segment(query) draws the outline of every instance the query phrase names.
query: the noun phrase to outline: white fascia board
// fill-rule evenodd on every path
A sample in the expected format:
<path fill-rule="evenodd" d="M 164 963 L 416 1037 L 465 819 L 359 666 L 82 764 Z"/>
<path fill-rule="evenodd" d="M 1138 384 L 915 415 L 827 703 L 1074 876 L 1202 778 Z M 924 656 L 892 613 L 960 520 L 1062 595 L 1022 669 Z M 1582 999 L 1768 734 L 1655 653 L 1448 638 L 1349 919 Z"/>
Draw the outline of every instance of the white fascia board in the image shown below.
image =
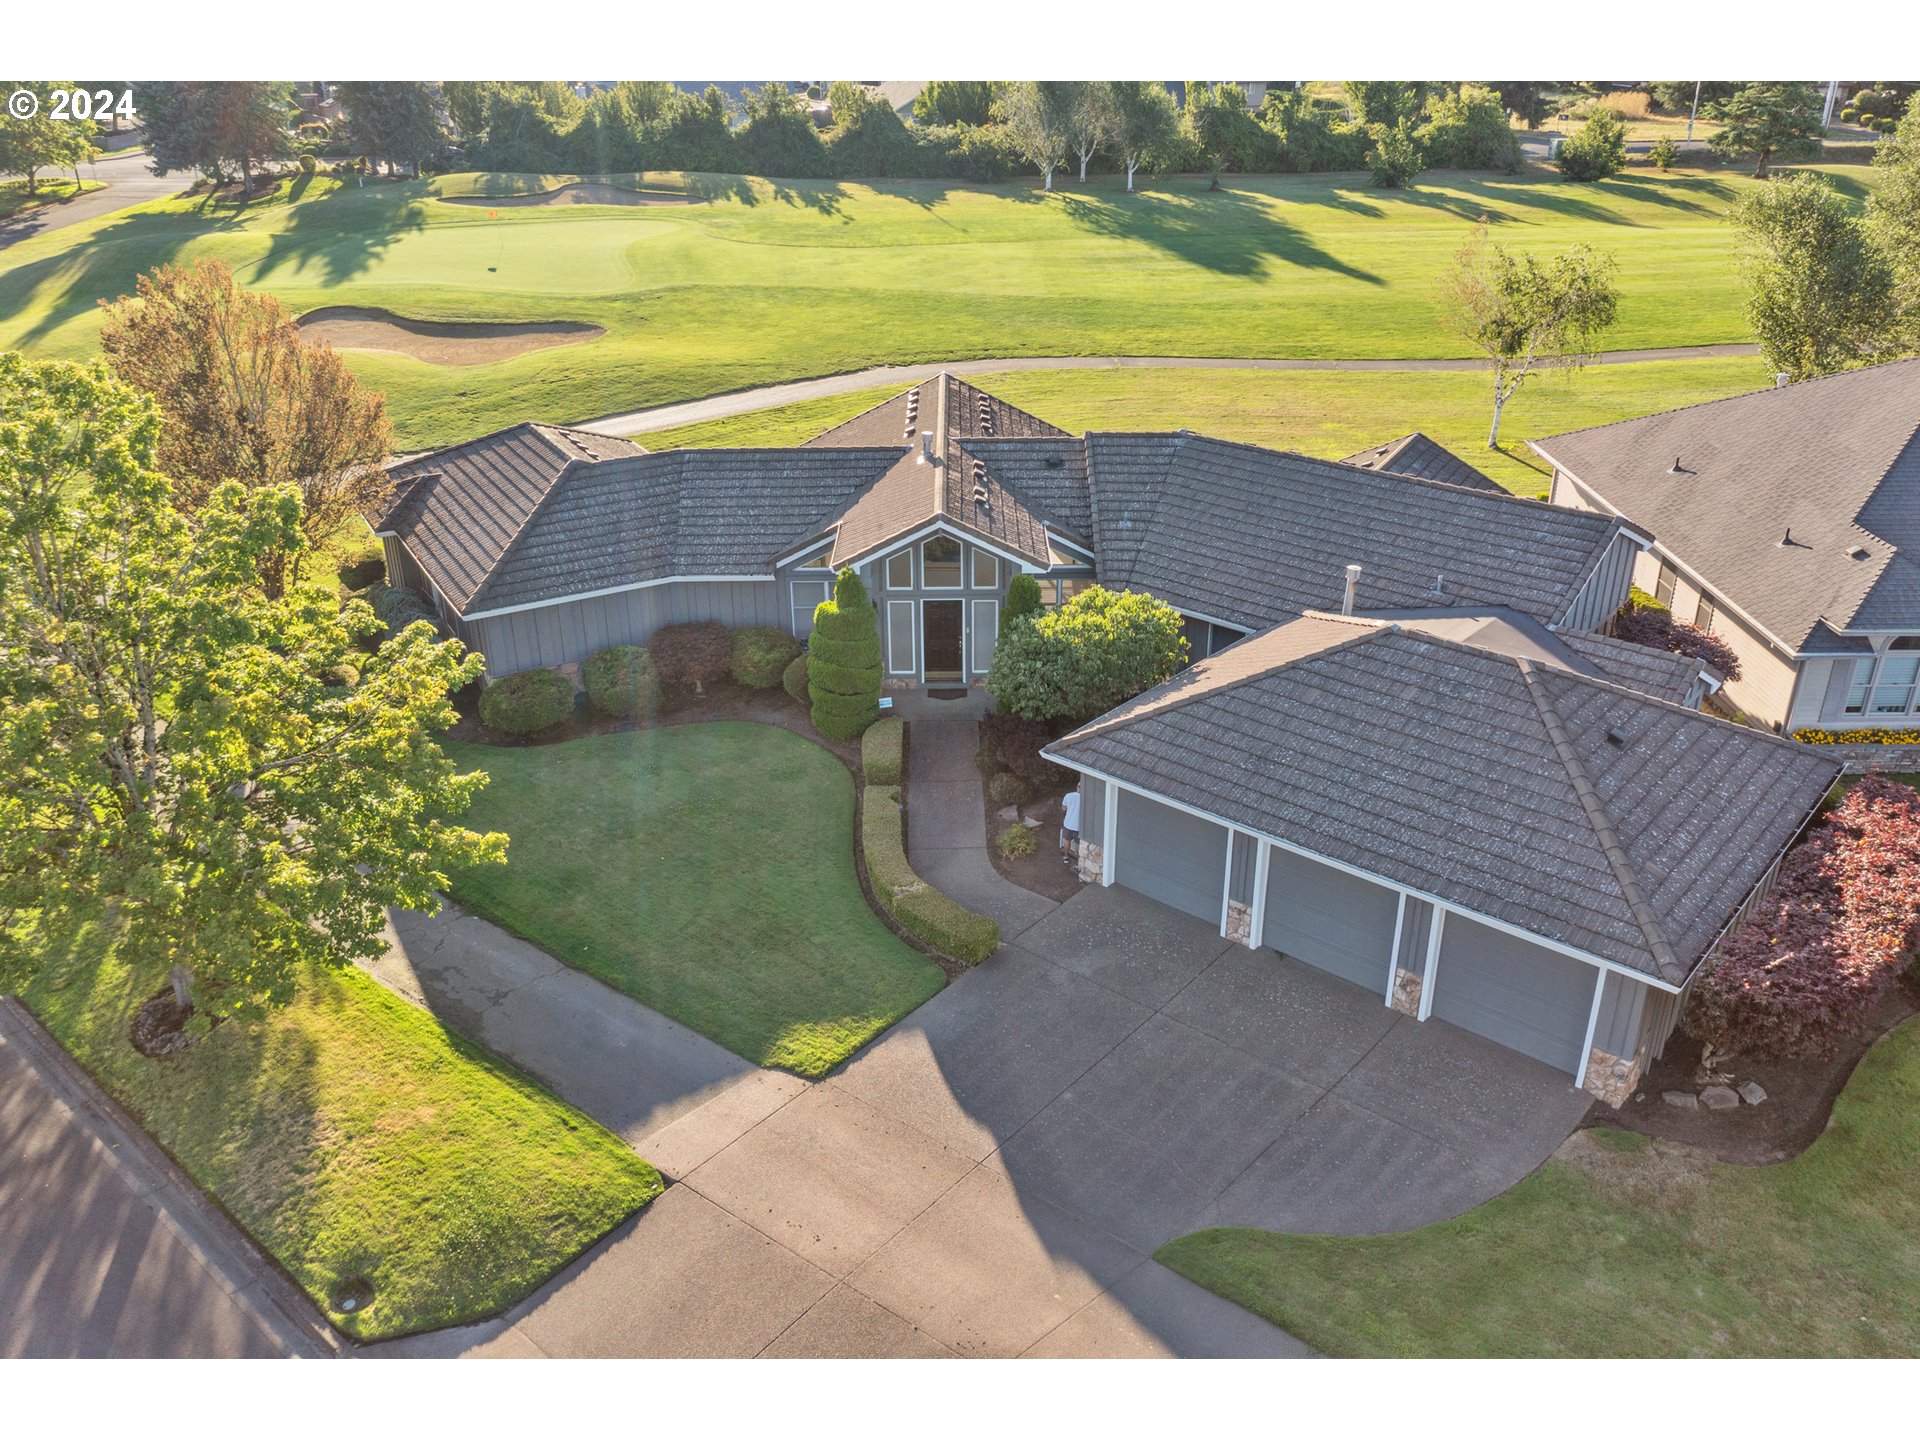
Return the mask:
<path fill-rule="evenodd" d="M 466 622 L 503 616 L 621 593 L 642 590 L 668 584 L 725 583 L 772 583 L 777 577 L 773 574 L 761 574 L 704 576 L 700 575 L 672 576 L 565 595 L 551 599 L 463 614 L 459 617 Z"/>
<path fill-rule="evenodd" d="M 837 525 L 811 537 L 801 543 L 774 557 L 773 563 L 776 568 L 786 565 L 800 558 L 813 549 L 823 544 L 831 544 L 837 532 Z"/>
<path fill-rule="evenodd" d="M 856 565 L 884 552 L 889 553 L 900 547 L 913 544 L 935 534 L 945 534 L 960 541 L 973 544 L 998 556 L 1024 573 L 1038 575 L 1049 567 L 1037 566 L 971 531 L 960 528 L 944 520 L 937 520 L 912 532 L 891 537 L 841 561 L 841 567 Z"/>
<path fill-rule="evenodd" d="M 1320 853 L 1276 835 L 1260 831 L 1123 780 L 1043 747 L 1041 754 L 1057 764 L 1230 829 L 1237 828 L 1292 853 L 1427 902 L 1448 911 L 1596 967 L 1609 970 L 1668 993 L 1679 993 L 1681 988 L 1647 972 L 1634 969 L 1500 919 L 1467 908 L 1452 901 Z"/>

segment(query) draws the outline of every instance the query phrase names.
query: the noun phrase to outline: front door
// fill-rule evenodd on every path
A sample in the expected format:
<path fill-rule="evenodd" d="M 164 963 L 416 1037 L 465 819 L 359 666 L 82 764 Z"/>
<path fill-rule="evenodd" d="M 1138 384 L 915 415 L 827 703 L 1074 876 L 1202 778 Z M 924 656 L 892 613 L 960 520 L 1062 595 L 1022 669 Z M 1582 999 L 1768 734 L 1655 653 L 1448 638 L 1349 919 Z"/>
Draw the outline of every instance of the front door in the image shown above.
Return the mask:
<path fill-rule="evenodd" d="M 960 600 L 925 600 L 923 604 L 923 640 L 924 674 L 927 681 L 959 681 L 963 679 L 963 624 L 964 602 Z"/>

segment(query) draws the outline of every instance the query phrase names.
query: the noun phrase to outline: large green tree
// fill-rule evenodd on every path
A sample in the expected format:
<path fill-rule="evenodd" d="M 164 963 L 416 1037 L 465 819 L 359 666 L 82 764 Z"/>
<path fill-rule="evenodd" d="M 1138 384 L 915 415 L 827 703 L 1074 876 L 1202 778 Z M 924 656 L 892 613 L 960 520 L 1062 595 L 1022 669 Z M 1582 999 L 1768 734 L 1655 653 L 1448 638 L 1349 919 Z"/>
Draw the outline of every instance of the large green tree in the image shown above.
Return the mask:
<path fill-rule="evenodd" d="M 1515 171 L 1521 163 L 1519 141 L 1509 122 L 1506 104 L 1493 90 L 1467 84 L 1454 91 L 1434 97 L 1428 107 L 1426 120 L 1418 129 L 1418 140 L 1428 165 L 1434 168 Z"/>
<path fill-rule="evenodd" d="M 36 97 L 33 115 L 16 115 L 11 105 L 0 111 L 0 175 L 19 174 L 26 177 L 29 196 L 37 194 L 38 175 L 41 170 L 71 169 L 75 171 L 98 152 L 93 142 L 98 130 L 93 122 L 53 119 L 55 93 L 75 89 L 74 82 L 0 81 L 0 92 L 10 97 L 24 92 Z"/>
<path fill-rule="evenodd" d="M 0 354 L 0 914 L 63 907 L 118 917 L 121 953 L 157 974 L 168 970 L 203 1022 L 286 1000 L 306 965 L 352 963 L 381 953 L 385 907 L 432 908 L 451 868 L 502 858 L 506 841 L 453 825 L 486 776 L 457 774 L 431 737 L 455 718 L 447 695 L 479 674 L 481 661 L 419 623 L 365 659 L 352 649 L 354 634 L 379 628 L 367 607 L 312 595 L 270 602 L 255 586 L 255 560 L 264 549 L 299 545 L 298 498 L 289 490 L 219 489 L 193 518 L 182 514 L 154 463 L 162 421 L 156 404 L 113 379 L 102 364 L 34 363 Z M 362 664 L 358 685 L 341 688 L 327 672 L 352 653 Z"/>
<path fill-rule="evenodd" d="M 1746 85 L 1707 108 L 1707 115 L 1720 123 L 1721 129 L 1707 138 L 1709 148 L 1729 158 L 1748 156 L 1755 158 L 1754 178 L 1767 178 L 1772 160 L 1817 154 L 1823 106 L 1822 92 L 1811 84 L 1792 82 L 1764 82 Z"/>
<path fill-rule="evenodd" d="M 1125 169 L 1127 191 L 1133 191 L 1135 174 L 1142 165 L 1156 166 L 1172 156 L 1179 140 L 1179 112 L 1166 85 L 1156 81 L 1118 81 L 1110 84 L 1114 123 L 1112 140 Z"/>
<path fill-rule="evenodd" d="M 403 165 L 420 174 L 448 137 L 444 98 L 438 83 L 427 81 L 393 81 L 385 82 L 341 82 L 338 95 L 348 121 L 348 132 L 357 151 L 377 163 L 384 162 L 393 174 Z"/>
<path fill-rule="evenodd" d="M 1743 195 L 1729 214 L 1744 239 L 1742 270 L 1747 292 L 1747 315 L 1768 366 L 1797 380 L 1845 369 L 1885 357 L 1895 349 L 1898 320 L 1894 269 L 1867 225 L 1824 176 L 1809 172 L 1788 175 Z"/>
<path fill-rule="evenodd" d="M 1866 221 L 1869 233 L 1893 271 L 1902 334 L 1901 347 L 1910 352 L 1920 348 L 1920 93 L 1911 98 L 1894 131 L 1879 143 L 1874 157 L 1878 181 L 1867 202 Z"/>
<path fill-rule="evenodd" d="M 1537 368 L 1576 367 L 1590 359 L 1616 316 L 1618 299 L 1613 280 L 1614 261 L 1581 245 L 1545 261 L 1531 254 L 1512 255 L 1490 238 L 1488 224 L 1481 221 L 1455 256 L 1441 283 L 1440 300 L 1444 324 L 1486 358 L 1493 385 L 1493 413 L 1487 447 L 1496 449 L 1504 405 Z"/>
<path fill-rule="evenodd" d="M 998 641 L 986 684 L 1000 711 L 1032 720 L 1072 724 L 1084 723 L 1174 674 L 1188 659 L 1179 611 L 1142 592 L 1117 592 L 1093 585 L 1058 609 L 1012 627 Z"/>
<path fill-rule="evenodd" d="M 1052 191 L 1054 172 L 1066 158 L 1071 141 L 1073 119 L 1081 87 L 1079 82 L 1020 81 L 1005 85 L 995 100 L 995 113 L 1019 153 L 1038 169 L 1043 179 L 1043 188 Z"/>
<path fill-rule="evenodd" d="M 1086 181 L 1090 162 L 1096 153 L 1113 145 L 1120 123 L 1113 82 L 1089 81 L 1078 85 L 1068 116 L 1069 141 L 1078 163 L 1078 179 L 1083 185 Z"/>
<path fill-rule="evenodd" d="M 195 170 L 217 179 L 225 178 L 231 166 L 238 168 L 246 193 L 252 193 L 254 166 L 284 156 L 290 148 L 293 107 L 291 87 L 287 82 L 242 81 L 147 82 L 135 86 L 136 108 L 145 127 L 153 172 L 162 176 L 174 170 Z"/>
<path fill-rule="evenodd" d="M 928 81 L 913 101 L 912 114 L 917 123 L 928 126 L 985 125 L 992 119 L 994 87 L 991 81 Z"/>
<path fill-rule="evenodd" d="M 1583 182 L 1597 181 L 1619 173 L 1626 165 L 1626 132 L 1622 119 L 1608 107 L 1595 107 L 1580 129 L 1562 143 L 1557 158 L 1558 167 L 1568 179 Z"/>

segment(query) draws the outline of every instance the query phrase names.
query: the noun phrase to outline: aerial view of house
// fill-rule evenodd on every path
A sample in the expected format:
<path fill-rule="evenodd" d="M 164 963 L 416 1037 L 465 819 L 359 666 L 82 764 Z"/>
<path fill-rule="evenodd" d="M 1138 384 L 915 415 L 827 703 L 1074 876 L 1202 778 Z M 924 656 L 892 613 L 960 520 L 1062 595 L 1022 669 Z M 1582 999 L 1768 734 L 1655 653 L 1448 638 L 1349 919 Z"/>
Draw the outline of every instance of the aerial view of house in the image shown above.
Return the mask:
<path fill-rule="evenodd" d="M 1312 1428 L 1351 1426 L 1352 1367 L 1273 1367 L 1296 1358 L 1689 1362 L 1608 1374 L 1676 1426 L 1830 1423 L 1820 1385 L 1724 1384 L 1714 1359 L 1915 1358 L 1920 1347 L 1920 80 L 258 80 L 10 81 L 0 128 L 0 1360 L 18 1425 L 151 1424 L 184 1369 L 113 1370 L 80 1398 L 57 1360 L 388 1359 L 298 1372 L 226 1368 L 195 1423 L 551 1425 L 559 1373 L 570 1415 L 689 1427 L 1026 1425 L 1173 1427 L 1273 1408 Z M 1706 7 L 1602 35 L 1558 14 L 1491 36 L 1440 35 L 1440 14 L 1345 16 L 1289 17 L 1302 71 L 1536 73 L 1577 55 L 1593 73 L 1860 74 L 1859 36 L 1772 37 Z M 248 74 L 291 52 L 309 73 L 365 73 L 370 59 L 250 11 L 212 26 L 99 23 L 98 53 L 34 18 L 41 73 Z M 670 74 L 774 74 L 823 41 L 846 68 L 911 73 L 910 16 L 807 15 L 807 42 L 754 12 L 648 17 L 646 67 Z M 503 55 L 495 38 L 349 4 L 345 26 L 398 72 L 575 74 L 583 41 L 632 29 L 612 7 L 565 5 Z M 1381 1423 L 1537 1424 L 1566 1371 L 1433 1365 L 1367 1386 Z M 1010 37 L 1098 74 L 1136 71 L 1140 36 L 991 5 L 942 28 L 941 70 L 1003 74 Z M 998 1359 L 971 1407 L 930 1407 L 925 1360 Z M 1153 63 L 1232 58 L 1228 21 L 1199 14 Z M 1888 1407 L 1906 1370 L 1848 1372 Z"/>

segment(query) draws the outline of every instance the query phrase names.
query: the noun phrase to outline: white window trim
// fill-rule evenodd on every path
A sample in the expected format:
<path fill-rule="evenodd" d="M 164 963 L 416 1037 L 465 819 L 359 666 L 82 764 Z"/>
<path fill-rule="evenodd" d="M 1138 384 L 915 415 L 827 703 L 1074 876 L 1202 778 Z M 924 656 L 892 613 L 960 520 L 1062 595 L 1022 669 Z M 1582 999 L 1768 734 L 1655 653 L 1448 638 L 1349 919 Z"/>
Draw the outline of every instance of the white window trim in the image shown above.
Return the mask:
<path fill-rule="evenodd" d="M 833 586 L 827 581 L 808 578 L 791 580 L 790 584 L 789 609 L 790 632 L 797 638 L 804 638 L 798 628 L 798 614 L 800 603 L 797 598 L 797 589 L 802 586 L 820 586 L 825 588 L 820 601 L 815 601 L 814 608 L 833 596 Z M 812 631 L 810 623 L 807 635 Z M 812 611 L 808 612 L 811 619 Z"/>
<path fill-rule="evenodd" d="M 938 535 L 930 535 L 917 542 L 916 548 L 919 552 L 920 589 L 932 592 L 959 592 L 965 590 L 968 573 L 968 557 L 966 545 L 956 536 L 943 532 Z M 962 551 L 957 563 L 958 575 L 956 583 L 950 586 L 933 584 L 929 577 L 929 567 L 923 548 L 935 539 L 951 540 Z"/>
<path fill-rule="evenodd" d="M 981 590 L 991 590 L 997 592 L 1000 586 L 1000 558 L 983 547 L 974 546 L 969 554 L 966 574 L 970 588 Z M 979 562 L 984 558 L 994 567 L 991 579 L 984 583 L 980 581 L 978 573 Z"/>
<path fill-rule="evenodd" d="M 920 639 L 918 630 L 919 618 L 915 602 L 909 599 L 887 601 L 888 614 L 889 674 L 912 676 L 916 674 Z M 893 653 L 893 614 L 896 608 L 904 608 L 908 613 L 908 627 L 907 664 L 903 667 L 897 663 L 899 657 Z"/>
<path fill-rule="evenodd" d="M 987 607 L 992 611 L 986 633 L 997 637 L 1000 605 L 998 598 L 982 596 L 970 599 L 967 619 L 971 632 L 968 636 L 968 674 L 975 676 L 983 676 L 988 672 L 980 667 L 976 641 L 981 631 L 979 607 Z"/>
<path fill-rule="evenodd" d="M 886 590 L 902 592 L 911 591 L 914 587 L 914 556 L 917 546 L 908 546 L 884 557 L 881 562 L 883 578 Z M 908 576 L 904 585 L 895 585 L 891 572 L 892 562 L 903 557 L 907 560 Z"/>
<path fill-rule="evenodd" d="M 961 664 L 959 674 L 960 683 L 965 684 L 969 672 L 970 638 L 968 631 L 968 603 L 963 593 L 955 593 L 919 597 L 916 603 L 919 607 L 919 678 L 923 684 L 929 682 L 926 669 L 925 608 L 928 604 L 954 604 L 959 606 L 961 618 L 960 653 Z"/>

